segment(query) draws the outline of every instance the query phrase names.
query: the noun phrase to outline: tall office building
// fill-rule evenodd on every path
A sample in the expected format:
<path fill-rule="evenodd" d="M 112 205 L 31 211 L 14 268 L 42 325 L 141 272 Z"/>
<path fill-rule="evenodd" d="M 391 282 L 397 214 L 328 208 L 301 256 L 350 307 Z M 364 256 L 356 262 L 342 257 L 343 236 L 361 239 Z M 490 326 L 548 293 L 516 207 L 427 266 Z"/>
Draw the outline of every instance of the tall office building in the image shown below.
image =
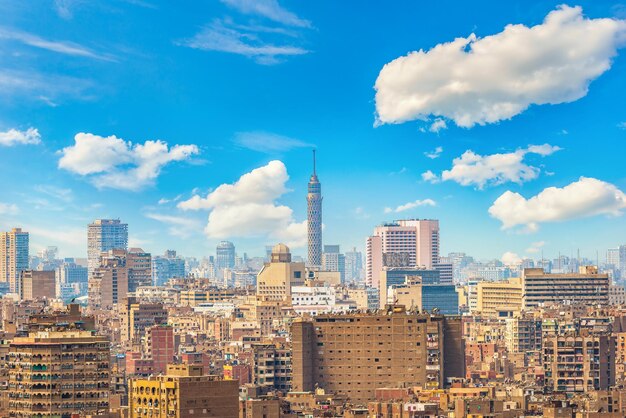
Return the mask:
<path fill-rule="evenodd" d="M 128 292 L 135 292 L 139 286 L 152 286 L 152 261 L 151 254 L 144 251 L 140 248 L 131 248 L 126 255 L 126 265 L 128 268 Z"/>
<path fill-rule="evenodd" d="M 101 254 L 104 252 L 115 249 L 127 250 L 128 244 L 128 224 L 122 222 L 118 219 L 96 219 L 94 222 L 88 225 L 88 270 L 89 276 L 99 266 Z"/>
<path fill-rule="evenodd" d="M 324 251 L 322 254 L 322 270 L 325 271 L 340 272 L 340 277 L 341 283 L 345 283 L 345 255 L 340 252 L 340 245 L 324 245 Z"/>
<path fill-rule="evenodd" d="M 217 245 L 216 252 L 215 267 L 217 271 L 222 271 L 227 268 L 230 269 L 234 268 L 235 264 L 235 247 L 233 243 L 228 241 L 222 241 Z"/>
<path fill-rule="evenodd" d="M 103 309 L 110 309 L 127 297 L 128 287 L 128 268 L 126 265 L 126 250 L 115 249 L 101 254 L 100 260 L 98 265 L 89 277 L 88 292 L 89 305 L 92 310 Z"/>
<path fill-rule="evenodd" d="M 157 256 L 152 258 L 152 268 L 153 284 L 157 286 L 162 286 L 171 278 L 185 278 L 185 260 L 177 256 L 176 250 L 167 250 L 163 256 Z"/>
<path fill-rule="evenodd" d="M 318 267 L 322 265 L 322 202 L 321 185 L 316 174 L 315 150 L 313 150 L 313 173 L 310 178 L 308 185 L 307 206 L 308 249 L 308 266 Z"/>
<path fill-rule="evenodd" d="M 29 234 L 20 228 L 14 228 L 10 231 L 0 233 L 0 283 L 5 283 L 5 289 L 13 293 L 19 293 L 19 284 L 20 272 L 29 268 Z"/>
<path fill-rule="evenodd" d="M 381 273 L 385 267 L 423 267 L 432 270 L 439 262 L 439 220 L 423 220 L 414 219 L 410 220 L 400 220 L 375 227 L 373 236 L 368 237 L 366 244 L 366 285 L 374 287 L 378 287 Z"/>
<path fill-rule="evenodd" d="M 363 260 L 362 253 L 357 251 L 355 247 L 352 250 L 345 253 L 345 278 L 347 283 L 354 282 L 359 282 L 362 280 Z"/>
<path fill-rule="evenodd" d="M 598 273 L 597 266 L 581 266 L 578 273 L 560 273 L 554 274 L 546 273 L 540 268 L 524 269 L 522 274 L 523 302 L 525 309 L 534 308 L 543 304 L 574 303 L 580 303 L 592 305 L 607 305 L 609 301 L 609 279 L 608 274 Z"/>

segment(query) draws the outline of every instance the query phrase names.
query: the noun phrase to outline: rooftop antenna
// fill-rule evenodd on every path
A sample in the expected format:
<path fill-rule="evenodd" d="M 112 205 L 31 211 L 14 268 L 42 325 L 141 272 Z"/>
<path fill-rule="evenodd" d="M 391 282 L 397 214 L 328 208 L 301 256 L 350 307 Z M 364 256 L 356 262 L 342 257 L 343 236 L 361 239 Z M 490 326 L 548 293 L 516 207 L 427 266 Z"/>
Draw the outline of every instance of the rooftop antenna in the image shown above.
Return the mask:
<path fill-rule="evenodd" d="M 312 150 L 313 154 L 313 175 L 316 175 L 316 150 L 314 149 Z"/>

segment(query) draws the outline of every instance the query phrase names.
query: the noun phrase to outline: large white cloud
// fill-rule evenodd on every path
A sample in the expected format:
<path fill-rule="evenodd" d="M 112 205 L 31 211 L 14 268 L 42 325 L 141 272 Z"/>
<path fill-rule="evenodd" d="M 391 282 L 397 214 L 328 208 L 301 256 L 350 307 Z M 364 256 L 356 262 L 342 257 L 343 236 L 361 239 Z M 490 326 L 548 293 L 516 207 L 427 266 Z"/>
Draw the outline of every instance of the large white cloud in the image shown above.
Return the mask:
<path fill-rule="evenodd" d="M 508 229 L 518 226 L 523 226 L 529 231 L 537 231 L 539 223 L 548 222 L 555 222 L 604 214 L 618 216 L 626 206 L 626 195 L 614 185 L 594 178 L 581 177 L 578 181 L 572 183 L 562 188 L 552 187 L 547 188 L 528 200 L 518 193 L 507 191 L 500 196 L 488 210 L 490 215 L 502 222 L 502 229 Z"/>
<path fill-rule="evenodd" d="M 41 136 L 37 129 L 31 127 L 24 131 L 22 131 L 15 129 L 10 129 L 6 131 L 0 133 L 0 146 L 8 146 L 34 144 L 39 144 L 41 141 Z"/>
<path fill-rule="evenodd" d="M 199 152 L 197 145 L 177 145 L 169 147 L 167 143 L 159 140 L 149 140 L 142 144 L 133 144 L 115 136 L 104 137 L 88 133 L 80 133 L 75 136 L 75 144 L 60 151 L 61 157 L 58 164 L 60 168 L 85 176 L 89 176 L 94 185 L 100 188 L 111 188 L 129 190 L 137 190 L 152 184 L 159 175 L 162 168 L 170 162 L 187 160 Z"/>
<path fill-rule="evenodd" d="M 196 195 L 185 201 L 178 203 L 178 208 L 185 210 L 210 210 L 205 231 L 210 238 L 249 237 L 264 237 L 284 241 L 290 246 L 297 247 L 305 245 L 306 241 L 306 222 L 300 224 L 294 220 L 293 211 L 287 206 L 276 203 L 277 199 L 287 192 L 286 183 L 289 178 L 285 165 L 281 161 L 275 160 L 263 166 L 243 175 L 234 183 L 221 185 L 204 197 Z"/>
<path fill-rule="evenodd" d="M 473 185 L 481 189 L 488 184 L 501 184 L 507 182 L 521 183 L 534 179 L 539 175 L 540 169 L 525 163 L 524 159 L 527 154 L 536 154 L 542 156 L 548 156 L 562 148 L 544 143 L 543 145 L 531 145 L 524 149 L 509 153 L 500 153 L 483 156 L 468 150 L 459 157 L 454 159 L 452 169 L 442 171 L 441 180 L 445 181 L 452 180 L 464 186 Z M 427 172 L 423 174 L 423 179 L 432 182 L 438 181 L 439 177 Z"/>
<path fill-rule="evenodd" d="M 626 39 L 626 21 L 608 18 L 590 19 L 583 17 L 582 8 L 563 5 L 548 14 L 542 24 L 530 27 L 521 24 L 509 25 L 500 33 L 482 38 L 471 35 L 466 38 L 458 38 L 451 42 L 439 44 L 427 51 L 419 50 L 394 60 L 384 66 L 375 84 L 377 123 L 401 123 L 410 120 L 443 117 L 453 120 L 458 126 L 471 127 L 476 124 L 486 124 L 512 118 L 534 104 L 555 104 L 575 101 L 585 96 L 591 82 L 611 67 L 611 61 Z"/>

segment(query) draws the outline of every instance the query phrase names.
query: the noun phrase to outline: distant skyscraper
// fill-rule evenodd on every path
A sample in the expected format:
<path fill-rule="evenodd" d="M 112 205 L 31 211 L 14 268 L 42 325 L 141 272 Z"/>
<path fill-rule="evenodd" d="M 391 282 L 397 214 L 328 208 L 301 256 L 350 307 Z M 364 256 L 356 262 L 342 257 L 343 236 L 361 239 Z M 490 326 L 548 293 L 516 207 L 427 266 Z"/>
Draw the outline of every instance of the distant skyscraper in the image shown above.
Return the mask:
<path fill-rule="evenodd" d="M 100 264 L 100 259 L 102 252 L 106 252 L 115 249 L 128 250 L 128 224 L 122 222 L 118 219 L 96 219 L 93 223 L 88 225 L 88 266 L 89 276 Z"/>
<path fill-rule="evenodd" d="M 362 279 L 363 260 L 361 252 L 357 252 L 355 247 L 353 250 L 345 253 L 345 274 L 346 282 L 360 282 Z"/>
<path fill-rule="evenodd" d="M 434 268 L 439 262 L 439 220 L 426 220 L 412 219 L 410 220 L 400 220 L 375 227 L 373 236 L 368 237 L 366 244 L 366 282 L 369 286 L 378 287 L 381 272 L 384 267 L 423 267 L 429 269 Z"/>
<path fill-rule="evenodd" d="M 165 252 L 164 256 L 159 256 L 153 257 L 152 266 L 153 284 L 157 286 L 162 286 L 171 278 L 181 278 L 185 277 L 185 260 L 177 256 L 176 251 L 170 250 Z"/>
<path fill-rule="evenodd" d="M 313 173 L 308 184 L 308 193 L 307 197 L 308 207 L 307 215 L 308 225 L 308 264 L 311 266 L 322 266 L 322 202 L 321 185 L 316 174 L 315 150 L 313 150 Z"/>
<path fill-rule="evenodd" d="M 20 272 L 29 269 L 29 234 L 20 228 L 14 228 L 9 232 L 4 232 L 0 233 L 0 283 L 5 283 L 5 289 L 13 293 L 19 293 L 19 284 Z"/>
<path fill-rule="evenodd" d="M 340 274 L 341 283 L 345 283 L 345 278 L 346 264 L 345 255 L 340 252 L 340 245 L 324 245 L 324 251 L 322 255 L 322 271 L 328 271 L 339 272 Z"/>
<path fill-rule="evenodd" d="M 233 243 L 228 241 L 222 241 L 217 245 L 216 252 L 216 257 L 215 266 L 217 270 L 221 271 L 227 268 L 232 269 L 235 265 L 235 247 Z"/>

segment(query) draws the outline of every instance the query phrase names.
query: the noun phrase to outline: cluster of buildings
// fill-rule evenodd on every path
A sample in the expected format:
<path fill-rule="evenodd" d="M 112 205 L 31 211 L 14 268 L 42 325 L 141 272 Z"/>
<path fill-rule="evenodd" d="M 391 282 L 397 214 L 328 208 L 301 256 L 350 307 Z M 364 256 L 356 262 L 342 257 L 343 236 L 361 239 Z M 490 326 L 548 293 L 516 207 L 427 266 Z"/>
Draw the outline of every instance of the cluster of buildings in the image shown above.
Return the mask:
<path fill-rule="evenodd" d="M 476 262 L 462 252 L 440 256 L 439 221 L 427 219 L 398 220 L 378 226 L 366 241 L 365 264 L 357 251 L 342 253 L 339 246 L 322 243 L 322 187 L 314 169 L 308 188 L 308 259 L 294 256 L 284 243 L 268 248 L 264 257 L 238 256 L 232 242 L 219 242 L 215 256 L 200 261 L 178 256 L 174 250 L 156 257 L 140 248 L 128 248 L 128 225 L 117 219 L 99 219 L 88 225 L 88 258 L 58 259 L 54 246 L 30 257 L 28 233 L 18 228 L 0 235 L 0 396 L 0 417 L 218 417 L 222 418 L 371 417 L 507 418 L 533 416 L 568 418 L 610 418 L 626 416 L 626 296 L 621 280 L 626 252 L 618 248 L 604 266 L 560 256 L 555 262 L 524 260 L 518 267 Z"/>

